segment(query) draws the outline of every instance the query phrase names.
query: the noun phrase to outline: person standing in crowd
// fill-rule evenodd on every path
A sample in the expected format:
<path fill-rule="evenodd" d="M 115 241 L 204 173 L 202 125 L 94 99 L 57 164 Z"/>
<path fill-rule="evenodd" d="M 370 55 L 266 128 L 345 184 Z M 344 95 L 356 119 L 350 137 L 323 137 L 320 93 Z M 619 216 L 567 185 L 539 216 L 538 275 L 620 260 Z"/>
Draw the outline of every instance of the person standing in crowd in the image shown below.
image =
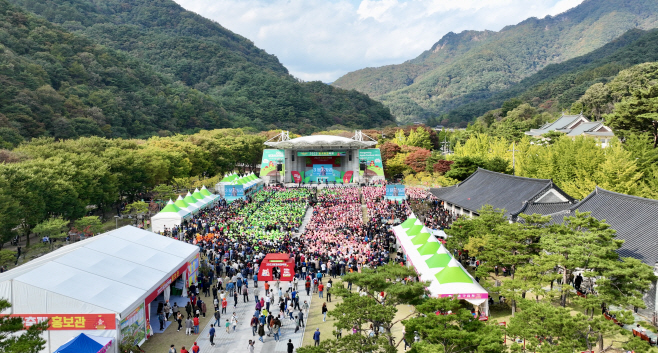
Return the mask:
<path fill-rule="evenodd" d="M 290 338 L 287 344 L 287 353 L 293 353 L 294 349 L 294 346 L 291 339 Z"/>
<path fill-rule="evenodd" d="M 323 303 L 321 310 L 323 317 L 323 322 L 326 322 L 326 316 L 328 311 L 327 306 L 327 302 Z"/>
<path fill-rule="evenodd" d="M 197 344 L 197 342 L 194 342 L 194 344 L 191 349 L 192 353 L 198 353 L 200 352 L 200 348 Z"/>
<path fill-rule="evenodd" d="M 218 309 L 214 312 L 213 316 L 215 320 L 214 325 L 216 326 L 214 327 L 219 327 L 220 323 L 221 316 L 219 311 Z"/>
<path fill-rule="evenodd" d="M 235 312 L 233 312 L 233 314 L 231 318 L 231 320 L 233 331 L 234 333 L 236 330 L 236 328 L 238 323 L 238 319 Z"/>
<path fill-rule="evenodd" d="M 177 349 L 176 351 L 175 347 L 173 343 L 170 347 L 170 348 L 168 352 L 169 353 L 177 353 Z"/>
<path fill-rule="evenodd" d="M 243 298 L 243 302 L 245 303 L 249 301 L 248 298 L 248 289 L 246 285 L 244 286 L 243 287 L 242 292 Z"/>
<path fill-rule="evenodd" d="M 179 332 L 182 327 L 183 316 L 182 313 L 178 312 L 177 313 L 175 318 L 178 324 L 177 332 Z"/>
<path fill-rule="evenodd" d="M 261 323 L 259 323 L 258 329 L 257 331 L 259 336 L 259 340 L 264 343 L 263 337 L 265 336 L 265 329 L 263 324 Z"/>
<path fill-rule="evenodd" d="M 194 330 L 194 334 L 198 334 L 199 333 L 199 329 L 200 321 L 198 316 L 196 316 L 193 318 Z"/>
<path fill-rule="evenodd" d="M 192 321 L 191 317 L 188 317 L 185 323 L 186 331 L 186 335 L 190 335 L 192 334 L 192 330 L 194 326 L 193 319 Z"/>

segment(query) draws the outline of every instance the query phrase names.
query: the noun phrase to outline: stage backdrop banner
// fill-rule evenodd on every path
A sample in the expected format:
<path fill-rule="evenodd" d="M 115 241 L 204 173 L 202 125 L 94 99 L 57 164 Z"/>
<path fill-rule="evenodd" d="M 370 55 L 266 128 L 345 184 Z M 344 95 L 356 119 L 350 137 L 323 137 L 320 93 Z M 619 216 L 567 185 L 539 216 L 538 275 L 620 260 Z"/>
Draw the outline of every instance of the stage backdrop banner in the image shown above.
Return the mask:
<path fill-rule="evenodd" d="M 292 176 L 293 176 L 295 184 L 296 183 L 300 183 L 302 179 L 301 174 L 297 171 L 291 171 Z"/>
<path fill-rule="evenodd" d="M 314 156 L 346 156 L 346 152 L 344 151 L 329 151 L 315 152 L 311 151 L 309 152 L 297 152 L 298 157 L 299 156 L 305 157 Z"/>
<path fill-rule="evenodd" d="M 265 149 L 263 152 L 260 175 L 261 178 L 267 176 L 275 176 L 277 171 L 277 164 L 283 165 L 282 170 L 280 176 L 283 177 L 285 172 L 285 154 L 284 150 L 280 149 Z"/>
<path fill-rule="evenodd" d="M 65 330 L 112 330 L 116 329 L 116 325 L 115 314 L 19 314 L 14 314 L 9 317 L 22 317 L 24 328 L 27 329 L 33 325 L 50 320 L 50 324 L 48 330 L 52 331 Z"/>
<path fill-rule="evenodd" d="M 341 158 L 339 157 L 334 157 L 330 156 L 326 157 L 320 156 L 318 157 L 305 157 L 306 168 L 307 167 L 312 167 L 313 165 L 320 164 L 330 164 L 334 167 L 341 167 Z"/>
<path fill-rule="evenodd" d="M 333 166 L 330 164 L 320 164 L 316 165 L 313 165 L 313 174 L 312 178 L 316 181 L 320 178 L 322 180 L 334 181 Z"/>
<path fill-rule="evenodd" d="M 405 186 L 403 185 L 386 185 L 386 192 L 385 197 L 386 199 L 401 200 L 406 198 L 405 193 Z"/>
<path fill-rule="evenodd" d="M 375 176 L 379 176 L 384 177 L 384 171 L 382 162 L 381 153 L 379 149 L 359 149 L 359 164 L 366 164 L 366 175 Z M 364 171 L 360 171 L 360 175 L 363 175 Z"/>
<path fill-rule="evenodd" d="M 349 184 L 351 177 L 352 179 L 353 172 L 354 171 L 346 171 L 343 177 L 343 183 L 347 184 L 348 182 Z"/>

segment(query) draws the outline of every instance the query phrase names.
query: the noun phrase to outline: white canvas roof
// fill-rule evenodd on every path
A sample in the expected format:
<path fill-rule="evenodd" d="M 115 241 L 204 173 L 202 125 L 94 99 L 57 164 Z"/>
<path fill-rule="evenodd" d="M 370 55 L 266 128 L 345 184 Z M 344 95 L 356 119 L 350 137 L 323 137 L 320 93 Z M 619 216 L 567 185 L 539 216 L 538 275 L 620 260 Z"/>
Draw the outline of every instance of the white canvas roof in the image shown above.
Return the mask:
<path fill-rule="evenodd" d="M 88 304 L 92 311 L 114 312 L 125 315 L 184 264 L 194 258 L 198 252 L 198 247 L 130 226 L 126 226 L 74 244 L 62 247 L 54 252 L 4 273 L 0 277 L 0 287 L 11 286 L 13 304 L 16 313 L 48 313 L 50 306 L 44 307 L 43 302 L 53 301 L 49 296 L 68 298 L 70 308 L 58 307 L 59 313 L 83 313 L 81 308 Z"/>

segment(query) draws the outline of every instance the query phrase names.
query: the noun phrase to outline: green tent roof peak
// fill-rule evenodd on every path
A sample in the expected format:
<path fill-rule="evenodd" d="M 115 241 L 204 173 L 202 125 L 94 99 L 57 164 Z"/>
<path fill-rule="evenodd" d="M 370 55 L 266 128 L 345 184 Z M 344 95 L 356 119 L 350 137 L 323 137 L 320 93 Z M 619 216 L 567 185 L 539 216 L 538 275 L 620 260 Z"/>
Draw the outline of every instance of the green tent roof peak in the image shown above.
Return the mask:
<path fill-rule="evenodd" d="M 416 218 L 412 216 L 412 218 L 409 218 L 402 223 L 401 222 L 401 227 L 404 229 L 408 229 L 408 228 L 412 227 L 416 220 Z"/>
<path fill-rule="evenodd" d="M 455 267 L 447 267 L 445 268 L 435 275 L 436 278 L 440 284 L 453 283 L 473 283 L 473 279 L 460 267 L 459 266 Z"/>
<path fill-rule="evenodd" d="M 425 261 L 429 268 L 442 268 L 446 267 L 452 258 L 449 254 L 445 253 L 441 254 L 440 253 L 434 255 Z"/>
<path fill-rule="evenodd" d="M 418 248 L 418 253 L 421 255 L 431 255 L 436 253 L 436 252 L 440 247 L 440 243 L 436 242 L 428 242 Z"/>
<path fill-rule="evenodd" d="M 413 238 L 411 242 L 415 245 L 419 245 L 427 243 L 430 238 L 431 234 L 429 233 L 421 233 L 413 237 Z"/>

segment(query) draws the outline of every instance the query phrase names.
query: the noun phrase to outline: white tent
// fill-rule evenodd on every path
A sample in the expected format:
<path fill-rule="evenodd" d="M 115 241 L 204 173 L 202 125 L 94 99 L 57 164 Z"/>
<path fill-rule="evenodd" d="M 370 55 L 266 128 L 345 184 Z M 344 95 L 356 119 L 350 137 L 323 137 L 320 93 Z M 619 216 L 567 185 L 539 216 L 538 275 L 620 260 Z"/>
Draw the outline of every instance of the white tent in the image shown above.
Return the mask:
<path fill-rule="evenodd" d="M 0 274 L 0 297 L 8 300 L 12 305 L 10 314 L 17 314 L 23 317 L 42 317 L 50 314 L 63 315 L 100 314 L 111 315 L 113 328 L 79 330 L 77 329 L 49 331 L 41 336 L 47 341 L 44 352 L 50 353 L 79 333 L 93 333 L 93 335 L 112 338 L 115 342 L 108 352 L 116 352 L 122 338 L 121 328 L 130 326 L 130 334 L 136 339 L 144 339 L 149 303 L 144 303 L 149 298 L 153 298 L 178 277 L 186 278 L 188 266 L 198 258 L 199 247 L 130 226 L 126 226 L 115 230 L 68 245 L 11 270 Z"/>
<path fill-rule="evenodd" d="M 182 223 L 184 219 L 189 218 L 192 214 L 187 210 L 181 209 L 170 199 L 166 206 L 157 214 L 151 218 L 152 226 L 152 231 L 158 233 L 162 232 L 166 228 L 170 229 L 174 226 L 178 226 Z"/>
<path fill-rule="evenodd" d="M 484 305 L 484 311 L 488 314 L 488 292 L 451 256 L 447 250 L 413 214 L 400 225 L 392 228 L 399 243 L 407 257 L 407 261 L 413 266 L 422 281 L 430 281 L 428 289 L 432 297 L 437 297 L 457 295 L 459 299 L 463 299 L 475 305 Z"/>
<path fill-rule="evenodd" d="M 175 203 L 180 209 L 188 211 L 191 214 L 196 214 L 199 210 L 199 208 L 193 205 L 188 204 L 183 198 L 180 194 L 179 196 L 175 202 Z"/>

